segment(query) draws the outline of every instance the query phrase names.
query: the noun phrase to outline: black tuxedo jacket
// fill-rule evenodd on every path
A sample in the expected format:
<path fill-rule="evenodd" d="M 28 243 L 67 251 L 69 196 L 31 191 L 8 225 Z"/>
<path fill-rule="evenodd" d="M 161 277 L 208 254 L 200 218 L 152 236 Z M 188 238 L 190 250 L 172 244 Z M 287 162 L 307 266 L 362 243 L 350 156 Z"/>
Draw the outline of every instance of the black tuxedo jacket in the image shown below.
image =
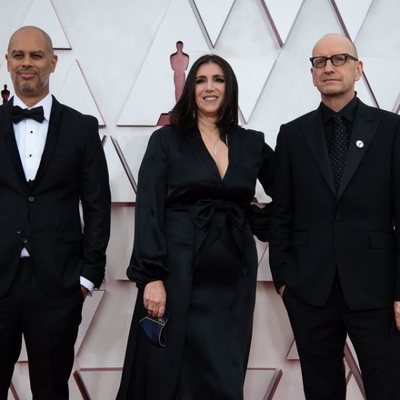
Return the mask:
<path fill-rule="evenodd" d="M 52 297 L 60 297 L 79 289 L 81 275 L 88 279 L 98 288 L 103 279 L 106 260 L 105 252 L 109 237 L 110 221 L 110 193 L 106 161 L 98 132 L 98 123 L 94 117 L 84 115 L 58 102 L 54 97 L 45 146 L 41 161 L 35 180 L 28 185 L 25 177 L 16 142 L 10 115 L 13 100 L 0 107 L 0 297 L 4 295 L 11 286 L 16 273 L 22 247 L 26 247 L 31 255 L 37 275 L 43 289 Z M 81 223 L 80 206 L 82 205 L 84 228 Z"/>
<path fill-rule="evenodd" d="M 336 191 L 329 159 L 321 111 L 318 109 L 282 126 L 277 139 L 270 249 L 270 263 L 276 289 L 284 284 L 305 302 L 314 305 L 325 305 L 337 272 L 347 304 L 353 309 L 372 309 L 391 305 L 395 299 L 400 299 L 400 263 L 399 258 L 400 236 L 400 117 L 396 114 L 370 107 L 358 101 L 342 183 Z"/>

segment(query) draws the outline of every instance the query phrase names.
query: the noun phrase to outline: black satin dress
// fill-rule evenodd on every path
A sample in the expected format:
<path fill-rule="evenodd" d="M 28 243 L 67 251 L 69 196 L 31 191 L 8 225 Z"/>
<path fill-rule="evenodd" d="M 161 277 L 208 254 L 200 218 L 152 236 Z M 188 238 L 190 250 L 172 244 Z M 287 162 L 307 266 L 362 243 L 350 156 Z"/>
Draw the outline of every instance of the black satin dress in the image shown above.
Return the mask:
<path fill-rule="evenodd" d="M 206 148 L 197 129 L 180 133 L 175 127 L 169 126 L 158 130 L 151 136 L 139 173 L 136 213 L 134 249 L 127 276 L 136 282 L 139 289 L 130 332 L 120 388 L 117 400 L 239 400 L 243 398 L 243 386 L 251 341 L 258 261 L 250 220 L 257 222 L 259 217 L 252 215 L 249 206 L 253 198 L 257 177 L 268 194 L 271 186 L 273 151 L 264 141 L 263 133 L 234 127 L 228 131 L 229 163 L 225 176 L 221 179 L 216 164 Z M 166 285 L 169 320 L 166 327 L 166 347 L 157 347 L 145 336 L 138 322 L 147 314 L 143 304 L 143 289 L 147 282 L 162 279 Z"/>

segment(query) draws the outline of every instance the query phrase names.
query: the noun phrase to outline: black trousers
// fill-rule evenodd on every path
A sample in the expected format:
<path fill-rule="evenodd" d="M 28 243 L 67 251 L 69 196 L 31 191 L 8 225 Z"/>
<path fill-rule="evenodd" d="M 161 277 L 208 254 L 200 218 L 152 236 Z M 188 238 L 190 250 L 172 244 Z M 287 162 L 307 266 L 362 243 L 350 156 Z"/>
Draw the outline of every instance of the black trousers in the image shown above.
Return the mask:
<path fill-rule="evenodd" d="M 61 298 L 50 298 L 43 291 L 36 278 L 34 266 L 29 258 L 24 258 L 20 260 L 15 281 L 6 296 L 0 298 L 0 400 L 6 400 L 15 364 L 21 351 L 22 335 L 24 336 L 28 356 L 29 374 L 33 400 L 65 400 L 69 399 L 68 382 L 74 359 L 74 347 L 81 318 L 83 299 L 80 290 L 70 296 Z"/>
<path fill-rule="evenodd" d="M 400 334 L 395 326 L 393 306 L 386 308 L 373 310 L 353 311 L 348 308 L 344 299 L 338 278 L 336 280 L 327 304 L 322 307 L 311 306 L 301 301 L 290 289 L 286 288 L 283 298 L 293 330 L 300 359 L 305 396 L 307 400 L 346 400 L 346 390 L 345 371 L 343 361 L 344 344 L 348 334 L 354 346 L 359 362 L 366 394 L 367 400 L 391 400 L 400 399 Z"/>

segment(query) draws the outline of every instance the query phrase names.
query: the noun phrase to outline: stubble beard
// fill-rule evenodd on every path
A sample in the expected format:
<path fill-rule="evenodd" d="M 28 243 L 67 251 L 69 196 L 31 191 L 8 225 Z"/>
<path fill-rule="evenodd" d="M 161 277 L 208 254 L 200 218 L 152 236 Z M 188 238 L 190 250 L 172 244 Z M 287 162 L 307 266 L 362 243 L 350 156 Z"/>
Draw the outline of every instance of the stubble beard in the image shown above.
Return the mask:
<path fill-rule="evenodd" d="M 40 76 L 39 75 L 35 81 L 36 82 L 26 81 L 20 81 L 16 80 L 15 85 L 14 84 L 16 90 L 18 87 L 18 92 L 25 96 L 29 97 L 38 95 L 43 89 L 47 84 L 48 86 L 49 79 L 42 79 L 44 78 Z"/>

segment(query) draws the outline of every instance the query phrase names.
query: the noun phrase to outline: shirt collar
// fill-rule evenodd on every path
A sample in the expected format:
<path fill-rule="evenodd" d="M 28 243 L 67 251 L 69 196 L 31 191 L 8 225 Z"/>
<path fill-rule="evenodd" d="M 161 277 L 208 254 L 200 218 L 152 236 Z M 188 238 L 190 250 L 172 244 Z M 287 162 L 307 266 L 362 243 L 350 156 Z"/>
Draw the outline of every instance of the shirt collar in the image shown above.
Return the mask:
<path fill-rule="evenodd" d="M 357 96 L 355 95 L 349 103 L 338 112 L 348 121 L 351 122 L 353 121 L 355 112 L 359 101 Z M 337 113 L 328 107 L 323 103 L 321 101 L 320 105 L 320 109 L 322 113 L 324 123 L 331 119 L 333 115 Z"/>
<path fill-rule="evenodd" d="M 49 121 L 50 117 L 50 115 L 53 99 L 51 94 L 49 93 L 41 100 L 33 106 L 32 107 L 28 107 L 17 95 L 14 95 L 13 104 L 15 106 L 19 106 L 24 109 L 27 108 L 29 109 L 42 106 L 44 112 L 44 116 L 47 121 Z"/>

